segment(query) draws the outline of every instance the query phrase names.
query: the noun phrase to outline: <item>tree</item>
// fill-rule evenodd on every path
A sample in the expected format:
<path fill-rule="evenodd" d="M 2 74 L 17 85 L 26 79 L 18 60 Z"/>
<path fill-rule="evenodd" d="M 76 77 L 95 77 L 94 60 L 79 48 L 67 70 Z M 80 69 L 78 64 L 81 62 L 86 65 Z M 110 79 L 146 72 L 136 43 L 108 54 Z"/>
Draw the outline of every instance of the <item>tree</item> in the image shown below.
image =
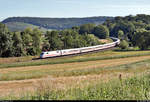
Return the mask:
<path fill-rule="evenodd" d="M 28 55 L 32 55 L 32 40 L 33 42 L 32 37 L 32 30 L 29 28 L 25 29 L 22 33 L 21 31 L 21 36 L 22 38 L 24 51 L 25 53 L 23 54 Z"/>
<path fill-rule="evenodd" d="M 85 36 L 84 34 L 84 39 L 86 42 L 86 46 L 92 46 L 100 44 L 100 43 L 99 39 L 92 34 L 86 34 Z"/>
<path fill-rule="evenodd" d="M 146 30 L 150 30 L 150 24 L 146 26 Z"/>
<path fill-rule="evenodd" d="M 95 24 L 83 24 L 85 25 L 81 25 L 80 28 L 79 33 L 82 34 L 87 33 L 88 34 L 92 33 L 93 30 L 95 26 Z"/>
<path fill-rule="evenodd" d="M 118 21 L 111 32 L 111 36 L 112 35 L 117 37 L 118 35 L 118 31 L 121 30 L 123 31 L 126 36 L 127 34 L 127 37 L 131 40 L 133 33 L 135 30 L 135 25 L 134 27 L 133 23 L 129 22 L 126 21 L 126 22 L 122 20 L 120 21 Z"/>
<path fill-rule="evenodd" d="M 135 46 L 137 46 L 142 50 L 143 50 L 147 49 L 150 45 L 150 32 L 148 31 L 145 31 L 141 32 L 137 32 L 135 33 L 133 41 Z"/>
<path fill-rule="evenodd" d="M 72 27 L 72 30 L 74 30 L 78 32 L 79 32 L 80 28 L 79 26 L 76 26 Z"/>
<path fill-rule="evenodd" d="M 102 39 L 107 39 L 105 38 L 109 37 L 109 31 L 107 27 L 102 25 L 99 25 L 95 27 L 93 33 L 94 35 Z"/>
<path fill-rule="evenodd" d="M 78 46 L 82 47 L 86 47 L 87 45 L 87 41 L 86 41 L 84 36 L 86 35 L 80 35 L 79 37 L 80 41 Z"/>
<path fill-rule="evenodd" d="M 33 28 L 32 39 L 33 53 L 33 55 L 37 55 L 37 54 L 41 53 L 42 45 L 41 47 L 42 39 L 42 33 L 39 29 L 35 28 L 34 30 Z"/>
<path fill-rule="evenodd" d="M 48 40 L 50 47 L 51 50 L 58 50 L 62 49 L 62 46 L 63 44 L 60 38 L 59 32 L 57 31 L 53 31 L 49 32 L 49 30 L 46 34 L 46 38 L 47 36 L 46 40 Z"/>
<path fill-rule="evenodd" d="M 77 48 L 81 47 L 80 43 L 81 41 L 80 36 L 76 30 L 70 30 L 69 33 L 70 33 L 72 37 L 71 38 L 71 42 L 70 40 L 71 44 L 71 48 Z M 67 35 L 66 34 L 66 36 L 67 36 Z"/>
<path fill-rule="evenodd" d="M 25 55 L 24 52 L 23 47 L 23 43 L 20 32 L 14 32 L 12 39 L 13 41 L 13 55 L 17 57 L 24 55 Z"/>
<path fill-rule="evenodd" d="M 119 47 L 122 49 L 127 49 L 129 46 L 128 42 L 126 40 L 122 40 L 120 43 Z"/>
<path fill-rule="evenodd" d="M 119 30 L 118 33 L 118 38 L 120 39 L 124 39 L 124 32 L 121 30 Z"/>
<path fill-rule="evenodd" d="M 12 38 L 11 40 L 12 35 L 8 30 L 8 29 L 4 24 L 0 23 L 0 56 L 7 57 L 12 55 L 11 52 L 12 48 L 11 50 L 12 46 Z"/>
<path fill-rule="evenodd" d="M 76 39 L 73 39 L 76 38 L 76 33 L 72 30 L 64 30 L 61 35 L 63 36 L 61 36 L 61 40 L 62 40 L 64 45 L 63 46 L 64 49 L 73 48 L 74 46 L 74 40 Z M 72 37 L 74 36 L 74 38 Z"/>
<path fill-rule="evenodd" d="M 42 47 L 42 51 L 50 51 L 50 44 L 48 40 L 44 39 L 43 42 Z"/>

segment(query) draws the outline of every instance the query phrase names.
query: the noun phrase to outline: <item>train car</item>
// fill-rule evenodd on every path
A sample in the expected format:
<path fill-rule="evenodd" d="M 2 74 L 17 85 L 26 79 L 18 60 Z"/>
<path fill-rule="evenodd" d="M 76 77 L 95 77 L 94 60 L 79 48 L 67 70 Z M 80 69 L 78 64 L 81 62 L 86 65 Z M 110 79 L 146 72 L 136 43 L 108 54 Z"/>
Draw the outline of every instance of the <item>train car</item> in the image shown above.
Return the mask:
<path fill-rule="evenodd" d="M 94 51 L 98 50 L 107 49 L 112 47 L 116 47 L 115 46 L 120 44 L 120 39 L 112 37 L 110 37 L 114 42 L 106 44 L 93 46 L 80 48 L 68 49 L 61 50 L 53 51 L 42 52 L 40 55 L 40 58 L 44 58 L 53 57 L 60 56 L 69 55 L 82 53 Z"/>
<path fill-rule="evenodd" d="M 76 54 L 80 53 L 80 50 L 77 48 L 73 49 L 60 50 L 62 51 L 62 55 L 67 55 Z"/>

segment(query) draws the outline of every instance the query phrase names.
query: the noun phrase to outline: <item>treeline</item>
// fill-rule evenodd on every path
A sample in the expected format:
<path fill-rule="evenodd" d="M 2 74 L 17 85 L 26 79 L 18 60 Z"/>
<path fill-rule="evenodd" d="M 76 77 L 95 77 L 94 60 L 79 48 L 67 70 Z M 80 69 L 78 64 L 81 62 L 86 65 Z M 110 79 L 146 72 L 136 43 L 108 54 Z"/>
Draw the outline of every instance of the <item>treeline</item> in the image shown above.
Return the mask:
<path fill-rule="evenodd" d="M 13 22 L 20 22 L 34 25 L 48 29 L 52 29 L 61 30 L 70 28 L 74 26 L 79 26 L 83 24 L 91 23 L 100 24 L 104 23 L 106 20 L 107 19 L 113 19 L 113 17 L 109 17 L 101 16 L 99 17 L 93 17 L 77 18 L 47 18 L 31 17 L 12 17 L 5 19 L 2 23 L 9 25 L 9 24 L 13 24 Z M 19 27 L 15 26 L 18 28 L 21 28 Z"/>
<path fill-rule="evenodd" d="M 9 57 L 14 56 L 18 57 L 19 56 L 34 55 L 38 55 L 43 51 L 49 51 L 56 50 L 73 48 L 77 48 L 91 46 L 97 45 L 102 43 L 99 40 L 99 38 L 106 38 L 109 36 L 109 32 L 106 26 L 101 25 L 97 26 L 93 24 L 86 24 L 79 27 L 80 26 L 73 27 L 70 29 L 63 30 L 59 31 L 48 31 L 45 33 L 44 33 L 37 28 L 34 29 L 28 28 L 23 31 L 19 32 L 10 32 L 7 27 L 7 26 L 1 23 L 0 24 L 0 57 Z M 92 35 L 95 34 L 96 36 Z"/>
<path fill-rule="evenodd" d="M 128 46 L 133 47 L 138 47 L 142 50 L 148 49 L 150 45 L 150 15 L 140 14 L 139 14 L 135 16 L 130 15 L 125 17 L 115 17 L 114 20 L 107 20 L 103 25 L 107 26 L 108 30 L 109 28 L 110 36 L 114 36 L 119 38 L 121 39 L 121 43 L 120 45 L 122 49 L 126 49 Z"/>

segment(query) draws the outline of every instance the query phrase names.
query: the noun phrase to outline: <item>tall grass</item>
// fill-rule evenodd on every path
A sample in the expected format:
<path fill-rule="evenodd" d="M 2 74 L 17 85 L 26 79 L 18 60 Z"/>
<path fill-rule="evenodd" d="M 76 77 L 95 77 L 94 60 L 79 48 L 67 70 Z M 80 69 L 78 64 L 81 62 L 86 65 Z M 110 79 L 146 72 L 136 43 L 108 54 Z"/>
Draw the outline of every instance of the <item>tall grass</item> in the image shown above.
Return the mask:
<path fill-rule="evenodd" d="M 88 85 L 83 88 L 78 87 L 65 90 L 54 90 L 51 88 L 47 86 L 41 86 L 41 87 L 37 89 L 37 91 L 33 94 L 26 93 L 26 95 L 18 97 L 14 97 L 12 96 L 11 95 L 11 99 L 21 100 L 19 99 L 30 100 L 149 100 L 150 98 L 150 86 L 149 88 L 150 82 L 150 75 L 146 75 L 138 76 L 135 75 L 135 76 L 131 78 L 123 79 L 121 76 L 117 78 L 119 79 L 112 80 L 106 83 L 99 83 L 95 84 L 91 83 L 92 84 Z M 4 99 L 9 99 L 10 97 L 9 95 L 9 97 L 1 98 Z"/>

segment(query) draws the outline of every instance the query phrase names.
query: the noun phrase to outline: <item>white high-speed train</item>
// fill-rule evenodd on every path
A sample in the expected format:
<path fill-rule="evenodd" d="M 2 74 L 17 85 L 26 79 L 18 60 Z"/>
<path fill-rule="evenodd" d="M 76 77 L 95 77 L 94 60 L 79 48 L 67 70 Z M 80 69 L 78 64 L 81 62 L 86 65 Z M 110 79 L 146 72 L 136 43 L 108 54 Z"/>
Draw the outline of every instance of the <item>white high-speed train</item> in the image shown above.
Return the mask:
<path fill-rule="evenodd" d="M 88 52 L 99 50 L 107 49 L 110 48 L 115 47 L 115 46 L 120 44 L 120 39 L 114 37 L 110 37 L 114 42 L 106 44 L 93 46 L 87 47 L 78 48 L 68 49 L 61 50 L 53 51 L 42 52 L 40 55 L 40 58 L 57 57 L 55 56 L 58 56 L 71 55 L 76 54 Z"/>

